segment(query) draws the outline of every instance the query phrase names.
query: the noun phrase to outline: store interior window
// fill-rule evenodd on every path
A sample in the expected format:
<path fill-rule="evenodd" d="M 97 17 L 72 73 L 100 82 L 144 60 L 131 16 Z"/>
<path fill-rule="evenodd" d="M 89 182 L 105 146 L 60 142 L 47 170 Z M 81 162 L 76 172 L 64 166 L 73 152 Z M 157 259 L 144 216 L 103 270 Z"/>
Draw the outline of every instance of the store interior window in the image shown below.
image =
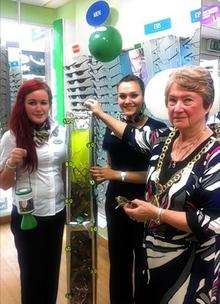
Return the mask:
<path fill-rule="evenodd" d="M 8 53 L 8 58 L 9 62 L 10 70 L 16 70 L 21 72 L 22 80 L 26 80 L 32 78 L 38 78 L 46 81 L 50 80 L 49 70 L 50 60 L 50 52 L 51 32 L 51 28 L 47 27 L 33 25 L 27 24 L 17 24 L 16 20 L 2 19 L 1 25 L 4 30 L 1 35 L 1 44 L 7 49 Z M 14 29 L 18 28 L 18 30 Z"/>
<path fill-rule="evenodd" d="M 203 17 L 201 21 L 200 51 L 200 65 L 210 70 L 214 79 L 216 80 L 215 92 L 215 96 L 220 96 L 220 90 L 219 86 L 220 80 L 220 0 L 216 1 L 206 0 L 202 0 L 202 7 Z M 210 123 L 219 123 L 220 119 L 220 104 L 215 103 L 213 107 L 215 115 L 210 115 L 209 120 Z"/>
<path fill-rule="evenodd" d="M 17 91 L 22 82 L 32 78 L 40 79 L 47 82 L 51 87 L 51 70 L 52 29 L 49 27 L 20 23 L 15 20 L 1 18 L 1 29 L 0 62 L 1 60 L 0 91 L 0 138 L 7 129 L 7 123 L 13 103 L 16 97 Z M 9 215 L 12 206 L 11 189 L 5 191 L 0 188 L 0 216 Z"/>

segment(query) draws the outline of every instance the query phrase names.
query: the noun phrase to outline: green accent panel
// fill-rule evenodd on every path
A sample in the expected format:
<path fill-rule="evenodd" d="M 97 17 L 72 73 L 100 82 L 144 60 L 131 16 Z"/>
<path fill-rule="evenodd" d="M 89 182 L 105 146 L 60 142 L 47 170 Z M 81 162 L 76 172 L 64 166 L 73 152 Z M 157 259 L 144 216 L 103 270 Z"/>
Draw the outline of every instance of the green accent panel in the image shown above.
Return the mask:
<path fill-rule="evenodd" d="M 58 123 L 63 124 L 64 117 L 65 113 L 64 106 L 64 81 L 63 60 L 63 21 L 64 20 L 60 19 L 53 22 L 54 36 L 54 45 L 53 56 L 54 60 L 55 80 L 55 88 L 57 104 L 57 114 L 56 118 L 58 122 Z"/>
<path fill-rule="evenodd" d="M 143 47 L 142 46 L 142 44 L 140 43 L 138 43 L 134 45 L 134 47 L 135 49 Z"/>
<path fill-rule="evenodd" d="M 30 5 L 25 4 L 21 3 L 21 22 L 26 21 L 24 22 L 29 22 L 33 24 L 51 25 L 52 23 L 56 18 L 56 10 L 54 9 L 36 6 Z M 9 0 L 0 0 L 0 16 L 2 17 L 14 19 L 18 20 L 18 10 L 17 3 L 13 1 Z"/>

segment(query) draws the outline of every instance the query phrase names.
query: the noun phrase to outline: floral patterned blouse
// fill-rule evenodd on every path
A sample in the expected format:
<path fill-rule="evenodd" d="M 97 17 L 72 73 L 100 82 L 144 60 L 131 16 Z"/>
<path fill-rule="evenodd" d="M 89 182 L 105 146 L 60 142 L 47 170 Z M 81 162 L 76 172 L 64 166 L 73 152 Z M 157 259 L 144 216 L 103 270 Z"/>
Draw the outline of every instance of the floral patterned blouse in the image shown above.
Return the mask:
<path fill-rule="evenodd" d="M 167 138 L 173 128 L 160 129 L 155 131 L 146 130 L 141 132 L 131 126 L 127 126 L 123 135 L 123 140 L 142 152 L 151 150 L 151 155 L 149 171 L 147 182 L 146 200 L 150 202 L 157 193 L 158 177 L 160 184 L 164 185 L 178 175 L 175 181 L 171 181 L 171 186 L 159 196 L 159 203 L 162 208 L 185 212 L 188 225 L 191 232 L 182 231 L 167 224 L 158 224 L 151 220 L 146 224 L 145 231 L 144 246 L 146 250 L 146 267 L 145 271 L 147 291 L 146 298 L 146 303 L 157 304 L 191 304 L 195 303 L 210 304 L 220 304 L 220 298 L 220 137 L 220 124 L 215 124 L 208 126 L 214 130 L 213 135 L 204 142 L 184 160 L 173 164 L 170 156 L 172 144 L 178 133 L 173 136 L 164 157 L 160 173 L 157 169 L 157 162 Z"/>

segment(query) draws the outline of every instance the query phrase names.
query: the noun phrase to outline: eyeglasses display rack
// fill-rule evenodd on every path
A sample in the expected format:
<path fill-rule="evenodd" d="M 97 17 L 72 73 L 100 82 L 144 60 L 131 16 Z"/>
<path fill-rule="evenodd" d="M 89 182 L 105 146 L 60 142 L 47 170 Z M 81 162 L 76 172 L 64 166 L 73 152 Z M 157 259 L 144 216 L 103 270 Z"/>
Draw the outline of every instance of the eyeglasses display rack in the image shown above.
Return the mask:
<path fill-rule="evenodd" d="M 0 139 L 6 128 L 11 106 L 10 101 L 10 91 L 9 72 L 8 53 L 6 49 L 1 46 L 0 47 L 0 64 L 1 68 L 0 75 Z"/>
<path fill-rule="evenodd" d="M 67 126 L 69 141 L 68 161 L 66 163 L 66 191 L 67 195 L 66 199 L 67 213 L 66 247 L 67 261 L 67 282 L 68 288 L 66 296 L 70 303 L 78 304 L 83 303 L 91 304 L 96 302 L 96 249 L 97 217 L 95 197 L 92 194 L 92 187 L 89 172 L 90 165 L 93 163 L 92 126 L 92 118 L 85 114 L 77 117 L 74 121 L 70 119 Z M 83 126 L 81 121 L 83 118 Z M 77 125 L 77 119 L 79 123 Z"/>
<path fill-rule="evenodd" d="M 11 108 L 11 103 L 10 99 L 11 95 L 10 88 L 9 65 L 8 57 L 8 53 L 7 49 L 2 46 L 0 46 L 0 68 L 1 66 L 0 73 L 0 139 L 5 131 L 7 130 L 7 124 Z M 3 189 L 0 189 L 0 217 L 9 215 L 11 211 L 12 198 L 11 197 L 11 190 L 4 191 Z"/>
<path fill-rule="evenodd" d="M 17 94 L 19 88 L 22 83 L 22 75 L 19 69 L 10 69 L 9 75 L 10 83 L 10 95 L 11 103 L 12 105 L 15 101 Z"/>
<path fill-rule="evenodd" d="M 67 242 L 66 246 L 67 260 L 67 281 L 68 288 L 66 296 L 71 304 L 77 304 L 82 303 L 93 304 L 97 303 L 97 225 L 97 208 L 102 214 L 104 207 L 106 184 L 97 186 L 91 179 L 89 172 L 90 166 L 95 165 L 104 165 L 106 161 L 106 157 L 102 147 L 102 141 L 105 130 L 105 126 L 92 116 L 83 105 L 84 101 L 89 98 L 97 99 L 101 100 L 103 108 L 109 112 L 109 108 L 116 108 L 115 98 L 117 82 L 121 79 L 119 60 L 106 64 L 97 61 L 88 56 L 80 56 L 70 65 L 65 67 L 66 105 L 67 113 L 64 122 L 67 126 L 69 147 L 68 153 L 69 155 L 66 164 L 66 191 L 67 195 L 66 199 L 67 213 Z"/>

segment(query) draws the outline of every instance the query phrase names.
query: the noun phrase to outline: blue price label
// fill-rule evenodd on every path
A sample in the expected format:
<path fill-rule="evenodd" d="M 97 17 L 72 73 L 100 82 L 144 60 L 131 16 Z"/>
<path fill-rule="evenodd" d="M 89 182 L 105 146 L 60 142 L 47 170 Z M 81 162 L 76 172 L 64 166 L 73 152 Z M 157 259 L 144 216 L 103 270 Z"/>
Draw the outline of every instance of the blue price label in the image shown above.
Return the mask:
<path fill-rule="evenodd" d="M 201 9 L 196 9 L 198 10 L 194 10 L 190 12 L 191 17 L 191 21 L 192 23 L 199 22 L 201 19 Z"/>
<path fill-rule="evenodd" d="M 171 28 L 171 20 L 170 18 L 166 18 L 166 19 L 161 20 L 151 23 L 145 25 L 144 27 L 144 31 L 145 35 L 151 34 L 156 32 L 166 30 Z"/>

